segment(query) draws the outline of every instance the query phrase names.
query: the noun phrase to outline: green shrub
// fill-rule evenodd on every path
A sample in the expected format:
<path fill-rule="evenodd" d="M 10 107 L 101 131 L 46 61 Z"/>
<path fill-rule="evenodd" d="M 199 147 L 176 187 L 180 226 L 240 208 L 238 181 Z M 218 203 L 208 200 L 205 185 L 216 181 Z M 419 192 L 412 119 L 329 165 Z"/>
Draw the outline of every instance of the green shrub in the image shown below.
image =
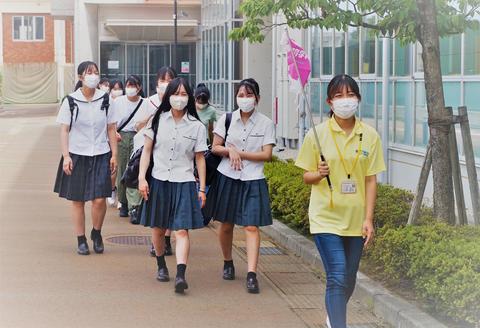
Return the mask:
<path fill-rule="evenodd" d="M 374 243 L 365 253 L 367 263 L 377 269 L 376 273 L 390 282 L 407 282 L 414 290 L 416 296 L 421 299 L 433 310 L 448 316 L 455 320 L 475 323 L 480 321 L 480 228 L 466 227 L 453 227 L 434 220 L 431 208 L 426 207 L 422 209 L 422 214 L 415 226 L 406 226 L 414 194 L 391 186 L 379 184 L 375 211 L 376 237 Z M 309 231 L 308 216 L 308 206 L 311 187 L 303 183 L 303 170 L 296 167 L 292 161 L 284 162 L 275 160 L 264 167 L 270 190 L 272 212 L 275 218 L 306 235 Z"/>

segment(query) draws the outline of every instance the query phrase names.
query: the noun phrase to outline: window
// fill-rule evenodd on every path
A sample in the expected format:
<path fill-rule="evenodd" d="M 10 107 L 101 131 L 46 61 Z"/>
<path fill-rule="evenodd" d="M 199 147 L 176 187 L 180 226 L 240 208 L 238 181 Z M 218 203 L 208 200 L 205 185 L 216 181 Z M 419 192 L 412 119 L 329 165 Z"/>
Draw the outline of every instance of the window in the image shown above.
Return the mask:
<path fill-rule="evenodd" d="M 365 82 L 360 85 L 361 94 L 362 98 L 360 104 L 360 114 L 361 120 L 369 125 L 374 128 L 376 128 L 375 113 L 375 82 Z"/>
<path fill-rule="evenodd" d="M 426 147 L 428 143 L 429 137 L 428 115 L 427 108 L 425 90 L 425 85 L 423 82 L 415 83 L 415 98 L 416 96 L 415 105 L 415 140 L 415 146 Z"/>
<path fill-rule="evenodd" d="M 43 16 L 13 16 L 13 41 L 45 41 L 45 25 Z"/>
<path fill-rule="evenodd" d="M 333 30 L 324 30 L 322 34 L 322 52 L 323 56 L 322 61 L 323 64 L 322 69 L 323 67 L 322 74 L 325 75 L 332 75 L 332 59 L 333 45 Z"/>
<path fill-rule="evenodd" d="M 422 52 L 422 48 L 421 44 L 417 42 L 415 46 L 415 68 L 415 72 L 416 72 L 420 73 L 424 71 L 423 65 Z"/>
<path fill-rule="evenodd" d="M 359 33 L 357 28 L 350 27 L 348 30 L 348 68 L 347 70 L 349 75 L 354 76 L 358 76 L 359 72 Z"/>
<path fill-rule="evenodd" d="M 375 36 L 372 30 L 364 28 L 361 31 L 362 46 L 361 67 L 361 73 L 366 74 L 375 74 L 375 54 L 376 50 L 375 45 Z M 368 19 L 371 23 L 372 19 L 374 24 L 374 18 Z"/>
<path fill-rule="evenodd" d="M 456 75 L 460 74 L 461 60 L 461 34 L 445 37 L 440 40 L 440 51 L 441 67 L 442 75 Z"/>
<path fill-rule="evenodd" d="M 413 133 L 412 132 L 412 118 L 411 93 L 410 91 L 411 87 L 411 83 L 405 82 L 397 82 L 395 85 L 395 111 L 394 118 L 395 116 L 394 129 L 394 142 L 407 145 L 411 145 Z"/>
<path fill-rule="evenodd" d="M 395 41 L 395 75 L 398 76 L 408 76 L 410 73 L 410 59 L 411 57 L 410 44 L 408 44 L 404 46 L 401 45 L 399 40 L 397 38 Z"/>
<path fill-rule="evenodd" d="M 334 63 L 335 69 L 334 73 L 337 74 L 344 74 L 345 72 L 345 34 L 341 31 L 335 31 L 335 40 L 334 44 L 335 46 L 334 53 L 335 59 Z"/>
<path fill-rule="evenodd" d="M 474 152 L 476 158 L 480 159 L 480 82 L 465 82 L 464 88 L 465 90 L 465 106 L 467 107 L 470 125 L 473 146 Z"/>
<path fill-rule="evenodd" d="M 320 83 L 311 82 L 310 85 L 310 96 L 311 94 L 310 100 L 310 104 L 312 113 L 315 114 L 320 115 L 320 110 L 322 99 L 321 100 L 320 89 Z"/>
<path fill-rule="evenodd" d="M 478 31 L 469 29 L 465 34 L 465 47 L 464 60 L 465 64 L 464 73 L 466 75 L 480 75 L 480 35 Z"/>

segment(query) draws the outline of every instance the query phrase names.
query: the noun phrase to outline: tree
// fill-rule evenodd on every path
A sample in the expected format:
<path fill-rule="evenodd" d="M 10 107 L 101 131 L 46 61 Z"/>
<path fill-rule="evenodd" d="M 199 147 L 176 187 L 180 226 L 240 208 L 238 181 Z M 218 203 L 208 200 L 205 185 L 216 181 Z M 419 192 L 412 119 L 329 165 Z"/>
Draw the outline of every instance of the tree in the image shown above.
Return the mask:
<path fill-rule="evenodd" d="M 240 7 L 245 19 L 242 27 L 233 30 L 229 36 L 233 39 L 247 39 L 251 42 L 262 42 L 265 33 L 276 26 L 287 25 L 292 28 L 305 29 L 314 26 L 347 31 L 348 27 L 362 27 L 370 29 L 373 34 L 399 39 L 402 44 L 418 41 L 422 47 L 422 57 L 423 61 L 430 137 L 433 158 L 434 212 L 437 217 L 455 224 L 454 201 L 452 183 L 452 172 L 449 152 L 446 147 L 452 118 L 445 108 L 440 60 L 439 37 L 461 33 L 469 28 L 478 28 L 479 23 L 474 17 L 480 13 L 480 0 L 360 0 L 244 0 Z M 269 23 L 270 17 L 281 13 L 285 18 L 284 22 L 276 24 Z M 376 17 L 376 22 L 369 18 Z"/>

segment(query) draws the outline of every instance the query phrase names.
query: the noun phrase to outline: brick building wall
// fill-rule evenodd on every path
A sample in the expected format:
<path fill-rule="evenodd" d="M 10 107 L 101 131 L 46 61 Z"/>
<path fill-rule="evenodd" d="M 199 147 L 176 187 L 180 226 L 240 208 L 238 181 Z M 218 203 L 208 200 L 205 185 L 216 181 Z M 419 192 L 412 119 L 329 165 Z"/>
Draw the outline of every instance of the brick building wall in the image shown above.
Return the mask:
<path fill-rule="evenodd" d="M 73 19 L 69 18 L 65 20 L 65 45 L 66 63 L 73 63 Z"/>
<path fill-rule="evenodd" d="M 30 63 L 51 63 L 55 61 L 54 56 L 54 28 L 53 19 L 50 15 L 40 14 L 28 14 L 30 15 L 41 16 L 45 17 L 45 41 L 13 41 L 12 30 L 13 26 L 12 22 L 13 16 L 23 16 L 26 14 L 3 13 L 3 57 L 5 64 Z M 71 56 L 71 49 L 70 51 L 70 58 Z"/>

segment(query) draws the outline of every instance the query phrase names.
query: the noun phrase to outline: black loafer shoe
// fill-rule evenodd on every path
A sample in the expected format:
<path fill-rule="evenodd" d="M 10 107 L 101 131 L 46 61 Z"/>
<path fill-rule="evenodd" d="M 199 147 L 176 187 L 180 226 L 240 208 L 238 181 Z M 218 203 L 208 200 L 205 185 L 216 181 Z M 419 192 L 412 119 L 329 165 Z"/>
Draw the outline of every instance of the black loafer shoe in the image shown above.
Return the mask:
<path fill-rule="evenodd" d="M 152 243 L 150 250 L 149 251 L 150 256 L 155 257 L 156 257 L 156 254 L 155 249 Z"/>
<path fill-rule="evenodd" d="M 171 245 L 166 245 L 165 247 L 164 256 L 169 256 L 173 255 L 173 253 Z"/>
<path fill-rule="evenodd" d="M 259 286 L 258 281 L 256 278 L 252 277 L 247 279 L 246 284 L 247 291 L 248 293 L 257 294 L 259 293 Z"/>
<path fill-rule="evenodd" d="M 130 212 L 130 223 L 136 225 L 138 225 L 140 223 L 140 219 L 138 215 L 139 213 L 138 207 L 134 207 Z"/>
<path fill-rule="evenodd" d="M 122 217 L 129 217 L 128 209 L 127 205 L 122 203 L 122 205 L 119 211 L 119 216 Z"/>
<path fill-rule="evenodd" d="M 78 246 L 77 251 L 77 253 L 80 255 L 88 255 L 90 254 L 88 244 L 86 243 L 82 243 Z"/>
<path fill-rule="evenodd" d="M 93 246 L 95 253 L 100 254 L 102 254 L 104 251 L 104 246 L 102 238 L 100 237 L 93 241 Z"/>
<path fill-rule="evenodd" d="M 163 282 L 168 282 L 170 280 L 169 275 L 168 269 L 166 267 L 164 268 L 160 268 L 157 273 L 157 280 Z"/>
<path fill-rule="evenodd" d="M 184 290 L 188 289 L 188 285 L 185 279 L 180 277 L 176 277 L 175 282 L 175 293 L 184 293 Z"/>
<path fill-rule="evenodd" d="M 223 274 L 223 279 L 226 280 L 234 280 L 235 278 L 235 271 L 234 266 L 229 266 L 225 268 L 224 267 Z"/>

